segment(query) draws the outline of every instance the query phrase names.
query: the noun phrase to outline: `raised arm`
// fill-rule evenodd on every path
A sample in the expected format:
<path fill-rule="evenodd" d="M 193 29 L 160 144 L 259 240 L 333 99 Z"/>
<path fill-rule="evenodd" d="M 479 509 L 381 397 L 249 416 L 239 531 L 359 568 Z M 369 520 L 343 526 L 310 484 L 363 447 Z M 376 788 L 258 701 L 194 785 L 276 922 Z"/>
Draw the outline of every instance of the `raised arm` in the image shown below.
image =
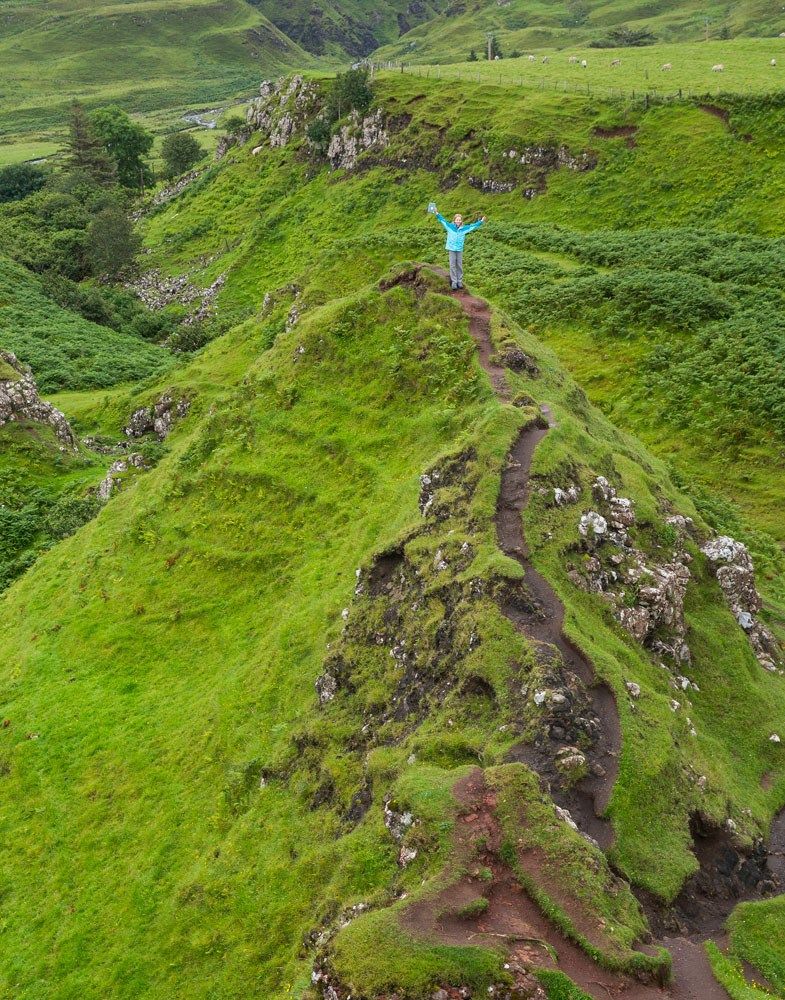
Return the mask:
<path fill-rule="evenodd" d="M 465 232 L 469 233 L 481 227 L 485 223 L 486 219 L 484 216 L 482 218 L 469 225 L 465 227 Z"/>
<path fill-rule="evenodd" d="M 455 226 L 450 222 L 443 217 L 440 213 L 436 213 L 436 217 L 437 219 L 447 231 L 455 231 Z"/>

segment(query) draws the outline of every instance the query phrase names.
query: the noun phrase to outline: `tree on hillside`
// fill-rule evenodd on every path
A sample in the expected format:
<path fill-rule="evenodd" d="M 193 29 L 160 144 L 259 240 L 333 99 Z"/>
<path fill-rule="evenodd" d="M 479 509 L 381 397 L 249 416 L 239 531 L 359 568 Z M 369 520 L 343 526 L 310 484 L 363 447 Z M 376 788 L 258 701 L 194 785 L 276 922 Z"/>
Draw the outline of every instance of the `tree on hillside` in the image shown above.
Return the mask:
<path fill-rule="evenodd" d="M 204 156 L 205 152 L 196 139 L 189 132 L 179 132 L 167 136 L 163 141 L 161 153 L 165 164 L 167 177 L 173 178 L 187 171 Z"/>
<path fill-rule="evenodd" d="M 88 229 L 88 242 L 87 253 L 93 272 L 97 276 L 115 279 L 130 269 L 141 247 L 141 243 L 126 213 L 118 203 L 105 208 L 95 216 Z"/>
<path fill-rule="evenodd" d="M 656 37 L 650 30 L 643 28 L 637 29 L 622 25 L 608 32 L 608 38 L 590 42 L 591 48 L 638 47 L 650 45 L 656 43 Z"/>
<path fill-rule="evenodd" d="M 67 164 L 71 170 L 88 175 L 101 186 L 108 186 L 115 183 L 117 171 L 114 161 L 108 154 L 101 140 L 97 135 L 82 105 L 76 101 L 71 104 L 69 120 L 69 136 L 66 144 L 67 152 Z"/>
<path fill-rule="evenodd" d="M 20 200 L 41 189 L 46 181 L 47 173 L 35 164 L 23 163 L 0 168 L 0 203 Z"/>
<path fill-rule="evenodd" d="M 477 54 L 476 49 L 472 48 L 469 54 L 468 61 L 473 62 L 479 61 Z"/>
<path fill-rule="evenodd" d="M 141 188 L 153 181 L 152 172 L 143 159 L 149 152 L 153 144 L 153 135 L 134 121 L 118 106 L 114 105 L 95 111 L 90 117 L 90 122 L 95 134 L 117 165 L 117 178 L 123 186 L 130 188 Z"/>
<path fill-rule="evenodd" d="M 369 81 L 369 71 L 365 66 L 338 74 L 334 82 L 328 99 L 327 110 L 327 116 L 330 121 L 336 121 L 354 110 L 363 114 L 369 109 L 373 101 L 373 93 Z"/>
<path fill-rule="evenodd" d="M 487 57 L 494 60 L 503 58 L 503 53 L 497 37 L 494 35 L 489 38 L 488 42 Z"/>

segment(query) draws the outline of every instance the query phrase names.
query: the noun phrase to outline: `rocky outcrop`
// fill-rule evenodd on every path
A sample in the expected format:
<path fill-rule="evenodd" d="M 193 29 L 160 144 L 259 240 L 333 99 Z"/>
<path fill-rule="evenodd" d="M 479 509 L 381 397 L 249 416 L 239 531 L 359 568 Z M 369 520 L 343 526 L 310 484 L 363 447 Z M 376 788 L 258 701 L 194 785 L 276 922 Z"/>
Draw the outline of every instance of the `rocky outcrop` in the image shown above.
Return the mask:
<path fill-rule="evenodd" d="M 164 204 L 180 194 L 183 190 L 204 173 L 204 169 L 195 169 L 184 174 L 171 184 L 156 192 L 152 200 L 152 206 L 158 206 Z"/>
<path fill-rule="evenodd" d="M 379 109 L 365 116 L 360 116 L 357 112 L 353 112 L 348 122 L 332 137 L 327 152 L 327 157 L 333 170 L 340 169 L 353 170 L 361 153 L 371 150 L 383 150 L 389 143 L 389 136 L 382 111 Z"/>
<path fill-rule="evenodd" d="M 283 78 L 277 81 L 263 81 L 260 87 L 260 97 L 254 100 L 249 107 L 246 120 L 249 130 L 261 132 L 270 148 L 286 147 L 298 135 L 303 136 L 309 122 L 315 117 L 319 107 L 319 90 L 316 84 L 305 80 L 300 74 L 288 79 Z"/>
<path fill-rule="evenodd" d="M 567 146 L 529 146 L 520 151 L 513 149 L 508 151 L 507 158 L 517 162 L 522 165 L 534 166 L 548 170 L 564 167 L 570 170 L 581 172 L 593 169 L 597 163 L 597 157 L 592 153 L 585 151 L 575 154 L 570 151 Z"/>
<path fill-rule="evenodd" d="M 756 587 L 753 561 L 747 548 L 744 544 L 728 536 L 717 536 L 702 546 L 701 550 L 706 557 L 731 610 L 748 637 L 758 660 L 766 670 L 775 671 L 782 667 L 783 659 L 782 651 L 772 633 L 757 617 L 762 607 L 762 601 Z"/>
<path fill-rule="evenodd" d="M 190 407 L 190 400 L 186 397 L 182 397 L 176 400 L 170 393 L 165 393 L 152 406 L 140 408 L 133 412 L 124 431 L 128 438 L 138 438 L 150 433 L 155 433 L 159 440 L 163 441 L 169 434 L 176 419 L 182 418 L 187 414 Z"/>
<path fill-rule="evenodd" d="M 105 477 L 99 485 L 96 492 L 99 500 L 106 502 L 116 490 L 120 488 L 122 477 L 130 468 L 146 469 L 147 466 L 142 455 L 134 453 L 123 459 L 116 460 L 109 468 Z"/>
<path fill-rule="evenodd" d="M 633 501 L 619 495 L 605 477 L 598 477 L 594 482 L 592 492 L 596 507 L 580 515 L 577 530 L 582 540 L 583 557 L 581 563 L 571 569 L 569 575 L 573 582 L 590 592 L 599 594 L 608 602 L 621 626 L 639 642 L 658 654 L 669 658 L 677 664 L 688 664 L 692 658 L 686 640 L 687 628 L 684 617 L 684 602 L 691 575 L 689 565 L 691 558 L 685 547 L 687 533 L 691 527 L 691 520 L 678 516 L 667 519 L 677 538 L 671 558 L 658 563 L 633 544 L 629 531 L 637 523 Z M 568 490 L 560 492 L 567 497 Z"/>
<path fill-rule="evenodd" d="M 0 350 L 0 427 L 12 421 L 27 420 L 46 425 L 53 430 L 62 449 L 77 450 L 77 440 L 64 414 L 50 403 L 41 399 L 35 380 L 29 367 L 20 363 L 13 353 Z"/>
<path fill-rule="evenodd" d="M 208 288 L 200 287 L 193 283 L 188 275 L 166 276 L 155 268 L 145 272 L 133 281 L 127 283 L 125 287 L 136 295 L 150 310 L 159 310 L 171 305 L 192 306 L 192 310 L 183 321 L 184 325 L 189 325 L 206 319 L 215 313 L 217 296 L 225 282 L 225 275 L 220 275 Z"/>

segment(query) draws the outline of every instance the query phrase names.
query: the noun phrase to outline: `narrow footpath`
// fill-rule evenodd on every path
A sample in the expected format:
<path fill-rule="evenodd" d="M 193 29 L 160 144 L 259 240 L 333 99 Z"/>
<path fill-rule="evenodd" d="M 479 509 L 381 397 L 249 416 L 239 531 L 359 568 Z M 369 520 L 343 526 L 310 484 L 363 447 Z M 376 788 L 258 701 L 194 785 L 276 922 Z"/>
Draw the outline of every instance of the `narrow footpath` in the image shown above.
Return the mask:
<path fill-rule="evenodd" d="M 514 625 L 529 640 L 558 651 L 566 671 L 572 672 L 588 693 L 593 713 L 599 723 L 594 762 L 601 765 L 569 793 L 553 792 L 556 803 L 569 811 L 579 828 L 606 850 L 613 843 L 613 828 L 604 815 L 617 777 L 622 735 L 618 711 L 612 690 L 597 677 L 590 661 L 563 632 L 564 607 L 548 582 L 532 565 L 523 530 L 523 512 L 528 501 L 530 469 L 536 447 L 555 425 L 549 409 L 541 406 L 542 422 L 522 428 L 509 453 L 503 474 L 495 519 L 500 548 L 523 568 L 525 586 L 537 607 L 536 613 L 521 611 L 519 603 L 501 608 Z M 641 1000 L 668 997 L 678 1000 L 728 1000 L 728 995 L 714 977 L 702 943 L 714 936 L 740 898 L 712 899 L 709 911 L 700 913 L 700 899 L 690 901 L 699 908 L 692 914 L 689 937 L 661 937 L 653 943 L 669 949 L 673 962 L 673 983 L 662 988 L 602 970 L 544 919 L 522 891 L 506 882 L 498 888 L 504 897 L 505 920 L 531 926 L 532 936 L 548 939 L 565 960 L 559 963 L 587 994 L 599 1000 L 614 997 Z M 505 369 L 496 360 L 491 335 L 491 312 L 487 303 L 462 289 L 451 294 L 465 311 L 481 364 L 501 401 L 511 399 Z M 774 877 L 783 869 L 782 856 L 785 846 L 785 812 L 774 822 L 768 860 Z M 536 749 L 521 745 L 510 757 L 526 764 L 543 777 L 543 757 Z M 482 923 L 490 926 L 492 911 Z M 513 904 L 517 899 L 519 911 L 517 919 Z M 450 935 L 454 944 L 455 926 Z"/>

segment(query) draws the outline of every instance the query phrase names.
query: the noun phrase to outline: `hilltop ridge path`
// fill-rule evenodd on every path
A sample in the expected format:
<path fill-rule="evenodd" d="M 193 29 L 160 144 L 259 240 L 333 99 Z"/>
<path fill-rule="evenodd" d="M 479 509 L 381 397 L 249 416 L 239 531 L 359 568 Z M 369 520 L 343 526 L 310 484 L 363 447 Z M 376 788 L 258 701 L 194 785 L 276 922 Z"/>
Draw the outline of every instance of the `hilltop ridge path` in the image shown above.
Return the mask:
<path fill-rule="evenodd" d="M 527 616 L 512 608 L 501 609 L 529 642 L 548 643 L 559 651 L 566 669 L 575 673 L 585 687 L 602 730 L 596 743 L 603 762 L 601 778 L 590 774 L 571 792 L 553 794 L 557 804 L 568 809 L 579 828 L 606 850 L 613 842 L 613 828 L 605 814 L 617 776 L 622 737 L 619 715 L 613 691 L 597 677 L 589 658 L 563 633 L 564 606 L 549 583 L 533 566 L 524 535 L 522 515 L 528 501 L 531 463 L 536 447 L 556 425 L 548 406 L 540 405 L 541 420 L 521 428 L 505 461 L 495 519 L 499 547 L 523 568 L 525 584 L 545 613 L 540 616 Z M 486 935 L 522 940 L 520 927 L 529 928 L 529 936 L 545 939 L 559 954 L 558 966 L 590 996 L 599 1000 L 611 997 L 635 1000 L 728 1000 L 728 994 L 715 978 L 703 943 L 711 937 L 720 937 L 725 919 L 740 899 L 715 901 L 709 912 L 701 912 L 692 923 L 689 937 L 659 937 L 652 945 L 666 947 L 672 956 L 673 981 L 663 987 L 604 970 L 546 919 L 515 881 L 499 872 L 499 882 L 492 888 L 489 908 L 479 929 L 465 922 L 429 928 L 450 943 L 476 944 Z M 464 288 L 445 293 L 458 301 L 467 318 L 480 362 L 500 400 L 509 403 L 511 396 L 504 367 L 497 360 L 491 334 L 491 310 L 489 304 Z M 456 786 L 456 797 L 473 808 L 471 825 L 492 829 L 496 823 L 479 769 Z M 781 812 L 773 824 L 768 856 L 774 860 L 785 848 L 785 823 Z M 524 763 L 539 774 L 537 753 L 526 744 L 515 747 L 508 759 Z M 446 271 L 431 265 L 418 265 L 415 272 L 425 269 L 447 279 Z M 458 836 L 459 842 L 472 832 L 464 828 Z M 517 953 L 513 942 L 510 957 Z"/>

